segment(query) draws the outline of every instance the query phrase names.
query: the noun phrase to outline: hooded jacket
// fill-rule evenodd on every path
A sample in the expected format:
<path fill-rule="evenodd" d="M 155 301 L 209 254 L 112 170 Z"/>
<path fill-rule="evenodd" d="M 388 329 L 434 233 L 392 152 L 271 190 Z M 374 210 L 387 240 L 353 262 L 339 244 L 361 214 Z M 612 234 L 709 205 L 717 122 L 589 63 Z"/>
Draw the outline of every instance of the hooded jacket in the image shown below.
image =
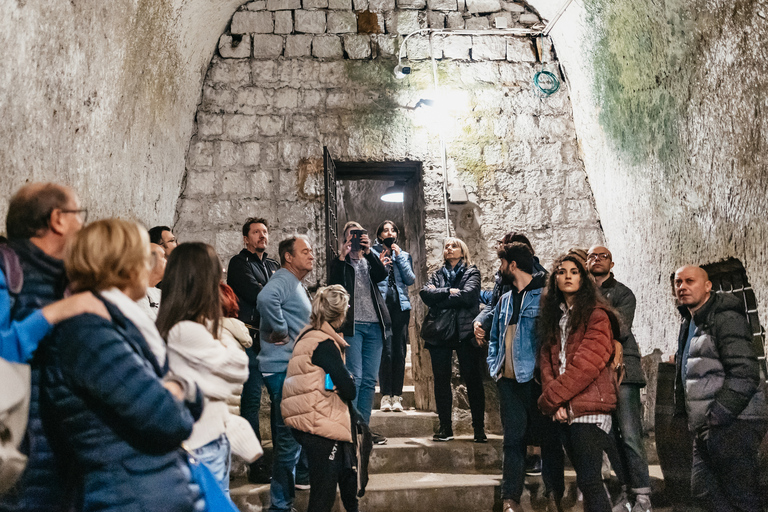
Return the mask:
<path fill-rule="evenodd" d="M 289 362 L 283 389 L 280 407 L 285 424 L 295 429 L 330 439 L 352 443 L 351 418 L 348 406 L 335 390 L 325 390 L 325 380 L 326 372 L 319 366 L 313 364 L 312 359 L 314 353 L 320 343 L 329 339 L 333 341 L 344 360 L 344 351 L 348 345 L 342 337 L 334 331 L 328 323 L 324 323 L 321 330 L 316 330 L 309 326 L 298 336 L 292 357 Z"/>
<path fill-rule="evenodd" d="M 606 309 L 598 305 L 592 312 L 587 323 L 570 332 L 566 344 L 566 368 L 564 373 L 560 375 L 560 338 L 542 346 L 540 357 L 540 365 L 542 381 L 542 394 L 538 401 L 539 407 L 544 414 L 552 416 L 561 407 L 569 408 L 574 418 L 592 414 L 608 414 L 615 410 L 617 402 L 617 384 L 615 372 L 608 364 L 614 352 L 613 340 L 619 333 L 614 331 L 618 324 Z"/>
<path fill-rule="evenodd" d="M 713 293 L 705 304 L 695 312 L 693 319 L 696 329 L 690 343 L 686 383 L 682 382 L 681 372 L 683 351 L 685 347 L 691 316 L 687 308 L 679 307 L 682 318 L 676 362 L 675 403 L 678 413 L 685 404 L 690 430 L 697 431 L 704 427 L 725 426 L 736 420 L 768 420 L 768 407 L 748 321 L 744 313 L 744 306 L 735 296 Z"/>

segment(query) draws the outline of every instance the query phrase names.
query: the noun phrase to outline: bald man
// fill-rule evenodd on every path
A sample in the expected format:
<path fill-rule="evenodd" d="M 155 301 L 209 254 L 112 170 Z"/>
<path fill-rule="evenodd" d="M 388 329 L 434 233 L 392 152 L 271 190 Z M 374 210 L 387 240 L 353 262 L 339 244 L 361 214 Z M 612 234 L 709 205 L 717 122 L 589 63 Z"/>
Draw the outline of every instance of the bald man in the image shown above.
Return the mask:
<path fill-rule="evenodd" d="M 619 461 L 613 454 L 609 454 L 612 465 L 622 464 L 633 503 L 632 512 L 648 512 L 651 508 L 650 494 L 651 488 L 647 458 L 643 439 L 642 420 L 642 405 L 640 391 L 646 384 L 644 374 L 642 370 L 640 353 L 632 329 L 636 306 L 636 300 L 632 291 L 625 285 L 616 280 L 612 272 L 614 265 L 611 252 L 605 246 L 593 246 L 588 251 L 586 265 L 607 301 L 618 312 L 621 327 L 620 342 L 623 348 L 625 368 L 626 372 L 619 391 L 614 425 L 617 437 L 617 447 L 621 455 Z"/>
<path fill-rule="evenodd" d="M 706 271 L 697 266 L 684 266 L 676 271 L 673 284 L 682 318 L 676 357 L 677 371 L 675 390 L 676 411 L 687 413 L 689 428 L 694 434 L 692 477 L 692 495 L 703 500 L 713 511 L 762 511 L 764 503 L 759 483 L 758 448 L 768 428 L 768 407 L 761 382 L 761 374 L 749 324 L 745 314 L 744 305 L 734 295 L 714 293 Z"/>

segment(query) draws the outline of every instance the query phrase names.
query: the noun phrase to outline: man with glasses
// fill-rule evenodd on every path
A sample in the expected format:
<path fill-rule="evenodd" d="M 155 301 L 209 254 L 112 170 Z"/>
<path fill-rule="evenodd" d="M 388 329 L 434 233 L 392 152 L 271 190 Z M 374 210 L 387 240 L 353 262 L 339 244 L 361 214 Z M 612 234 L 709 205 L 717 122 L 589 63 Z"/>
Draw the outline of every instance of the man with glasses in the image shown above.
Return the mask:
<path fill-rule="evenodd" d="M 64 299 L 66 277 L 63 260 L 66 245 L 83 226 L 87 218 L 87 210 L 82 208 L 76 193 L 70 188 L 51 183 L 34 183 L 22 187 L 10 200 L 6 222 L 8 243 L 0 248 L 0 357 L 12 362 L 30 364 L 32 369 L 30 406 L 26 437 L 20 449 L 28 458 L 26 470 L 14 487 L 0 499 L 0 511 L 20 510 L 31 511 L 64 511 L 72 508 L 62 477 L 57 467 L 66 461 L 55 461 L 41 421 L 46 407 L 39 399 L 41 357 L 37 348 L 44 345 L 55 324 L 79 314 L 90 313 L 109 318 L 105 305 L 89 292 L 76 294 Z"/>
<path fill-rule="evenodd" d="M 594 277 L 604 296 L 612 307 L 618 312 L 621 326 L 621 339 L 626 373 L 619 390 L 615 428 L 621 461 L 611 460 L 612 464 L 623 464 L 631 492 L 635 497 L 632 512 L 645 512 L 651 509 L 650 494 L 651 490 L 647 459 L 643 440 L 642 421 L 642 407 L 639 390 L 647 384 L 640 363 L 641 359 L 637 343 L 631 329 L 636 307 L 636 300 L 632 291 L 626 286 L 615 279 L 611 271 L 614 265 L 611 252 L 603 246 L 594 246 L 589 249 L 587 257 L 587 268 Z"/>
<path fill-rule="evenodd" d="M 178 246 L 178 240 L 173 234 L 170 227 L 166 226 L 155 226 L 149 230 L 150 240 L 151 243 L 156 244 L 162 247 L 165 253 L 166 258 L 170 256 L 171 252 Z"/>

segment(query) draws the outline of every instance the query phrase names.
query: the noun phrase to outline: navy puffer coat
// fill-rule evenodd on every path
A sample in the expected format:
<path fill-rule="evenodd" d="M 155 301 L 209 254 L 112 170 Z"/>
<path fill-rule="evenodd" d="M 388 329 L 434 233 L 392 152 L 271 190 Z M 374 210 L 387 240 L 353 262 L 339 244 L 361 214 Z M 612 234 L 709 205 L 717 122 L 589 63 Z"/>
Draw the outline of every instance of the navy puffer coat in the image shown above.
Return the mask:
<path fill-rule="evenodd" d="M 83 511 L 160 512 L 191 512 L 196 497 L 189 488 L 189 470 L 179 449 L 180 444 L 191 435 L 194 419 L 187 406 L 173 397 L 161 384 L 162 371 L 140 332 L 115 306 L 105 300 L 112 322 L 91 314 L 80 315 L 58 325 L 49 348 L 42 391 L 50 413 L 43 418 L 46 429 L 58 432 L 53 448 L 58 458 L 68 460 L 82 483 Z"/>

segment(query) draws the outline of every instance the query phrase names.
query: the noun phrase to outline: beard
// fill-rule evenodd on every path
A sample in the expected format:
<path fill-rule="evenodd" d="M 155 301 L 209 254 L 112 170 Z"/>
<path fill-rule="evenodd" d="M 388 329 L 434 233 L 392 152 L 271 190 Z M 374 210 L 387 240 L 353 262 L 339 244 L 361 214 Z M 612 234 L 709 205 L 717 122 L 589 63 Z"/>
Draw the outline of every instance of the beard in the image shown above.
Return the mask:
<path fill-rule="evenodd" d="M 500 271 L 501 283 L 503 285 L 508 286 L 512 286 L 514 283 L 514 275 L 510 273 L 509 274 L 502 271 Z"/>

